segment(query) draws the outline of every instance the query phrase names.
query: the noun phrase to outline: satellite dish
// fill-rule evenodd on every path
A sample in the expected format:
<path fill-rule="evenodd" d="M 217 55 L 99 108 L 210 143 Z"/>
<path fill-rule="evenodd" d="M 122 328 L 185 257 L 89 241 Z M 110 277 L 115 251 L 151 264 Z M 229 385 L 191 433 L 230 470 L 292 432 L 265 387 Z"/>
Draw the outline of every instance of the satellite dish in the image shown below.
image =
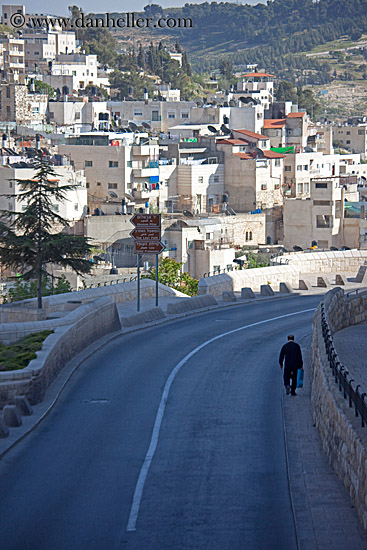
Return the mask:
<path fill-rule="evenodd" d="M 338 248 L 334 246 L 330 246 L 330 251 L 338 251 Z"/>
<path fill-rule="evenodd" d="M 295 245 L 294 247 L 293 245 L 293 250 L 297 252 L 304 251 L 302 250 L 304 249 L 299 246 Z"/>
<path fill-rule="evenodd" d="M 134 122 L 129 122 L 128 124 L 129 128 L 133 131 L 135 131 L 139 128 L 138 127 Z"/>
<path fill-rule="evenodd" d="M 264 154 L 262 150 L 259 148 L 255 147 L 254 150 L 255 153 L 258 158 L 264 158 Z"/>
<path fill-rule="evenodd" d="M 192 218 L 194 217 L 192 213 L 191 212 L 187 210 L 183 210 L 183 214 L 185 217 Z"/>
<path fill-rule="evenodd" d="M 304 149 L 305 154 L 306 153 L 310 153 L 315 151 L 310 147 L 306 146 Z"/>
<path fill-rule="evenodd" d="M 113 198 L 118 198 L 118 196 L 115 192 L 111 191 L 109 191 L 109 196 Z"/>
<path fill-rule="evenodd" d="M 222 123 L 220 130 L 221 128 L 221 130 L 225 135 L 229 135 L 231 134 L 231 130 L 226 126 L 223 124 Z"/>
<path fill-rule="evenodd" d="M 151 128 L 150 124 L 146 122 L 142 122 L 142 125 L 145 129 L 150 130 Z"/>
<path fill-rule="evenodd" d="M 255 105 L 259 103 L 256 99 L 255 99 L 251 97 L 245 97 L 241 96 L 239 99 L 242 103 L 247 104 L 253 103 L 251 104 Z"/>
<path fill-rule="evenodd" d="M 210 125 L 207 127 L 209 131 L 215 134 L 217 134 L 217 130 L 214 126 Z"/>

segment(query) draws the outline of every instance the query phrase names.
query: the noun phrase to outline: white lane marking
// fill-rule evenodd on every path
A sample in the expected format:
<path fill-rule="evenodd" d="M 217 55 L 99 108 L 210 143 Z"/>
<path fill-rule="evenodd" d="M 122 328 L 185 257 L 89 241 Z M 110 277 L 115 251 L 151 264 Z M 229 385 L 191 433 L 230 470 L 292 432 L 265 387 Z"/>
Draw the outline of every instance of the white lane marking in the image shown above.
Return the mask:
<path fill-rule="evenodd" d="M 135 531 L 138 514 L 145 483 L 148 472 L 156 450 L 158 442 L 161 425 L 171 385 L 175 377 L 183 365 L 195 354 L 208 345 L 219 339 L 242 330 L 288 317 L 313 311 L 317 308 L 312 308 L 287 314 L 246 325 L 218 335 L 206 341 L 194 349 L 188 354 L 174 367 L 169 376 L 164 387 L 161 399 L 155 421 L 149 447 L 142 466 L 138 479 L 135 490 L 131 509 L 127 526 L 127 531 Z"/>

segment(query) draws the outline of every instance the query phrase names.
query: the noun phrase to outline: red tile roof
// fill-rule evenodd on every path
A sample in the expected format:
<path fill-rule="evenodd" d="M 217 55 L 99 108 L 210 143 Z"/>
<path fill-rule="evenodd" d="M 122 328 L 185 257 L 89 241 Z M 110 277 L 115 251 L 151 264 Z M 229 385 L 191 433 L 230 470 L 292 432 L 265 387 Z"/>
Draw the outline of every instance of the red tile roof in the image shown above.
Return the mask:
<path fill-rule="evenodd" d="M 255 72 L 253 73 L 248 73 L 241 75 L 244 77 L 275 77 L 275 75 L 265 73 Z"/>
<path fill-rule="evenodd" d="M 287 118 L 303 118 L 306 114 L 306 112 L 295 112 L 293 113 L 289 113 L 287 116 Z"/>
<path fill-rule="evenodd" d="M 223 144 L 228 145 L 226 144 L 235 145 L 243 145 L 246 143 L 245 140 L 237 139 L 229 138 L 231 139 L 222 139 L 217 141 L 216 143 L 219 144 Z"/>
<path fill-rule="evenodd" d="M 284 127 L 286 123 L 286 119 L 264 119 L 264 121 L 263 128 L 266 129 L 276 128 L 280 128 Z"/>
<path fill-rule="evenodd" d="M 234 132 L 236 132 L 257 140 L 269 140 L 269 137 L 244 129 L 240 129 L 242 130 L 234 130 Z"/>
<path fill-rule="evenodd" d="M 287 156 L 285 155 L 274 151 L 268 150 L 263 150 L 264 157 L 268 159 L 277 159 L 284 158 Z"/>
<path fill-rule="evenodd" d="M 247 160 L 254 159 L 254 157 L 253 155 L 249 153 L 245 153 L 241 152 L 242 153 L 233 153 L 233 155 L 238 157 L 242 160 Z"/>

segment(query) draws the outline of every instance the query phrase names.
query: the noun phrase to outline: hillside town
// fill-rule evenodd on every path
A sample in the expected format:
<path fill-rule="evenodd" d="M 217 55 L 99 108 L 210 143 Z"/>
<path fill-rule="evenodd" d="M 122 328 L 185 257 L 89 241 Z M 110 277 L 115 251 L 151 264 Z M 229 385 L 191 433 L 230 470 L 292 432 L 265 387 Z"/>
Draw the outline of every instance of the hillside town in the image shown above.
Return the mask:
<path fill-rule="evenodd" d="M 155 79 L 153 98 L 145 89 L 139 99 L 133 93 L 121 99 L 115 99 L 109 77 L 112 69 L 98 62 L 97 55 L 86 53 L 75 32 L 56 26 L 38 29 L 25 27 L 17 33 L 3 33 L 0 43 L 0 125 L 2 135 L 0 177 L 0 209 L 20 212 L 23 206 L 11 181 L 31 178 L 36 156 L 40 154 L 52 163 L 61 184 L 72 184 L 65 201 L 53 204 L 55 211 L 68 220 L 71 234 L 87 236 L 115 271 L 136 267 L 130 219 L 135 212 L 162 213 L 162 239 L 165 249 L 162 255 L 181 263 L 183 271 L 198 279 L 207 275 L 239 268 L 233 261 L 242 249 L 279 253 L 292 250 L 367 248 L 366 202 L 367 198 L 367 122 L 363 115 L 340 122 L 314 122 L 311 114 L 290 101 L 276 101 L 274 93 L 277 76 L 266 72 L 266 67 L 246 66 L 235 87 L 220 91 L 214 82 L 204 101 L 181 100 L 181 89 L 173 89 L 169 83 Z M 25 5 L 2 5 L 2 24 L 6 26 L 15 12 L 27 18 Z M 183 61 L 183 53 L 167 51 L 179 67 Z"/>

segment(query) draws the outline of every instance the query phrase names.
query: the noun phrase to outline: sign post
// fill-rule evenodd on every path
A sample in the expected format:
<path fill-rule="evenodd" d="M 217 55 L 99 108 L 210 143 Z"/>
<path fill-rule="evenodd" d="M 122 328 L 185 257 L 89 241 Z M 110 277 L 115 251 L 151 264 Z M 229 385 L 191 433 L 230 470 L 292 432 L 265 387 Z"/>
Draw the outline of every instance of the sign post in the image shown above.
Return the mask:
<path fill-rule="evenodd" d="M 135 246 L 135 254 L 137 254 L 137 280 L 138 284 L 137 293 L 137 311 L 140 311 L 140 257 L 144 254 L 156 254 L 156 307 L 158 307 L 158 255 L 166 248 L 160 240 L 161 236 L 161 214 L 135 214 L 130 221 L 135 227 L 130 234 L 133 237 Z"/>

